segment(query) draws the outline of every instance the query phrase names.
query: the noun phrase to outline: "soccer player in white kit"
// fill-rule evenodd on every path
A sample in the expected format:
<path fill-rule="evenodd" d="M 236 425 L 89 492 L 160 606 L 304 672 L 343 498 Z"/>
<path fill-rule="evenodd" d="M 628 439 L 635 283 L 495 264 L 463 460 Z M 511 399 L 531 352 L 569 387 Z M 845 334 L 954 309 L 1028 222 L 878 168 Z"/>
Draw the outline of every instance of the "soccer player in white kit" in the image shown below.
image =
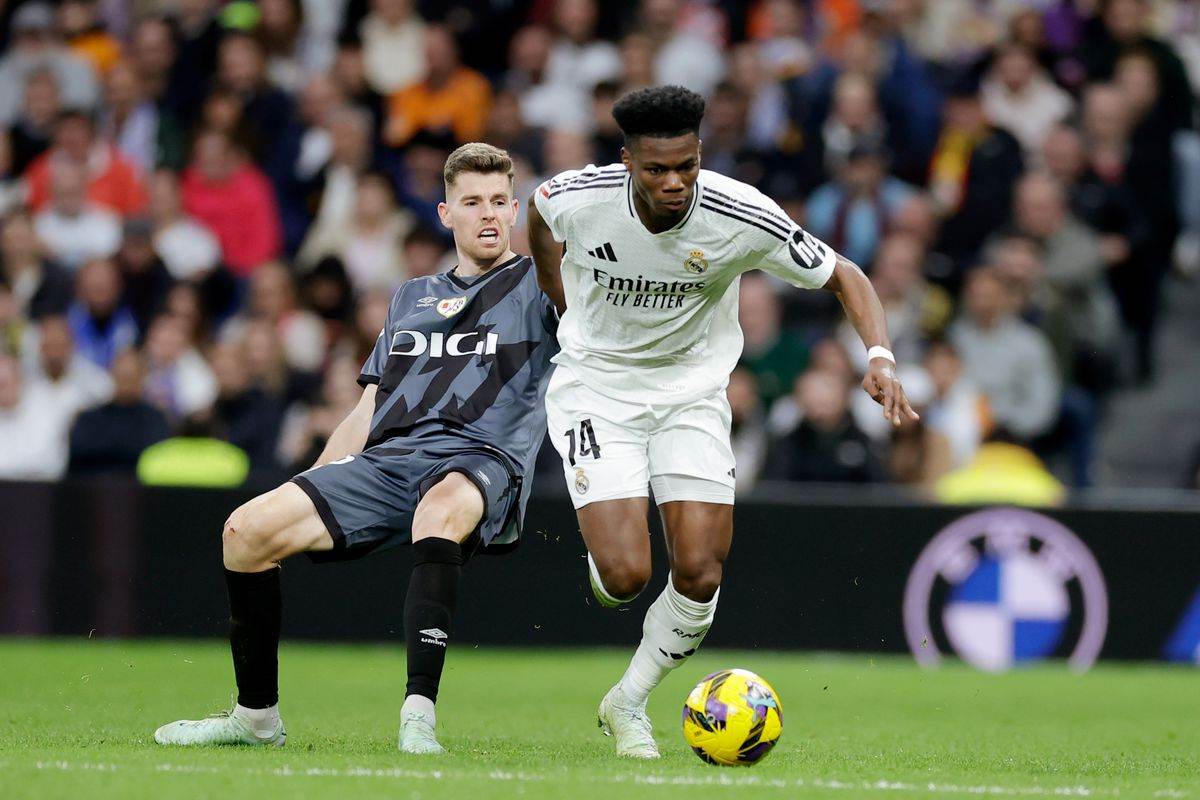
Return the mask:
<path fill-rule="evenodd" d="M 549 432 L 561 457 L 587 551 L 592 588 L 600 602 L 611 607 L 634 599 L 651 578 L 647 486 L 651 487 L 662 516 L 670 568 L 668 584 L 646 613 L 641 641 L 625 675 L 602 699 L 597 714 L 604 733 L 614 736 L 618 754 L 642 759 L 660 756 L 644 709 L 651 690 L 695 651 L 712 623 L 725 560 L 731 544 L 735 465 L 729 439 L 731 416 L 724 389 L 743 348 L 738 320 L 738 277 L 756 267 L 802 288 L 834 290 L 871 356 L 862 387 L 883 406 L 883 414 L 896 426 L 903 417 L 916 418 L 896 377 L 881 303 L 863 271 L 797 226 L 775 203 L 749 185 L 700 168 L 703 97 L 681 87 L 665 86 L 636 90 L 619 99 L 612 110 L 626 140 L 619 164 L 563 172 L 538 187 L 529 205 L 530 242 L 540 284 L 562 313 L 558 334 L 561 349 L 546 397 Z"/>

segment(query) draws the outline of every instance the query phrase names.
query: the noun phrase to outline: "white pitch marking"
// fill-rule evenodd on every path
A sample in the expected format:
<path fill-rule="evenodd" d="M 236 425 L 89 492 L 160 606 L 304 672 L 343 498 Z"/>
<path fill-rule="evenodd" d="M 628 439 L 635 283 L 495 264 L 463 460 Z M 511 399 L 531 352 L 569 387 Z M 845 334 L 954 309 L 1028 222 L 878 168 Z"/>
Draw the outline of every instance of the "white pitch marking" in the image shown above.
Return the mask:
<path fill-rule="evenodd" d="M 930 782 L 922 784 L 886 780 L 866 781 L 845 781 L 834 779 L 786 779 L 718 774 L 707 776 L 637 774 L 583 777 L 583 782 L 607 784 L 633 783 L 648 786 L 691 786 L 751 787 L 790 790 L 801 788 L 848 792 L 923 792 L 931 794 L 947 794 L 1018 797 L 1117 797 L 1121 794 L 1119 789 L 1090 788 L 1085 786 L 1040 786 L 1012 787 L 989 785 L 965 785 Z M 483 778 L 516 783 L 538 783 L 555 780 L 560 777 L 499 770 L 481 771 L 414 770 L 402 768 L 332 767 L 291 767 L 226 769 L 208 766 L 162 763 L 151 765 L 122 765 L 111 763 L 54 761 L 34 761 L 35 769 L 46 771 L 144 771 L 211 774 L 235 772 L 245 774 L 284 777 L 351 777 L 420 780 L 467 780 Z M 1190 793 L 1175 789 L 1162 789 L 1154 792 L 1154 797 L 1175 798 L 1191 797 Z M 17 766 L 8 761 L 6 767 Z"/>

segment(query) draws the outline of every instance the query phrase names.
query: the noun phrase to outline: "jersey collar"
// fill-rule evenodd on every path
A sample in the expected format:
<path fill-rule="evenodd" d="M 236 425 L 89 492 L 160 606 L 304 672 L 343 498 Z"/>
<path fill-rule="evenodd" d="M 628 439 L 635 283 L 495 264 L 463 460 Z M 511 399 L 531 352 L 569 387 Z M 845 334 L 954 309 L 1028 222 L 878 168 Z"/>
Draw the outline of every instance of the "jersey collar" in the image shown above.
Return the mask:
<path fill-rule="evenodd" d="M 448 279 L 457 287 L 463 289 L 471 289 L 487 281 L 497 273 L 515 264 L 526 256 L 515 254 L 512 258 L 495 266 L 483 274 L 467 278 L 458 276 L 455 272 L 457 268 L 457 264 L 445 273 Z"/>
<path fill-rule="evenodd" d="M 676 225 L 669 229 L 656 233 L 650 232 L 637 214 L 633 203 L 632 174 L 627 172 L 626 183 L 627 211 L 638 227 L 648 235 L 653 236 L 660 236 L 681 231 L 690 219 L 699 201 L 702 191 L 702 186 L 698 177 L 694 189 L 692 199 L 684 215 Z"/>

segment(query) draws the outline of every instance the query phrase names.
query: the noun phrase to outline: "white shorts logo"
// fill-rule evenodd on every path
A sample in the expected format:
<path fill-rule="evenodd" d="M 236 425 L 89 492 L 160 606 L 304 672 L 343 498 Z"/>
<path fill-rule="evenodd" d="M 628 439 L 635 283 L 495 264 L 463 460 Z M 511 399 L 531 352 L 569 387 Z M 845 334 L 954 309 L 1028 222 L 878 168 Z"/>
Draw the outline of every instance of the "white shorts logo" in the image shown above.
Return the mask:
<path fill-rule="evenodd" d="M 460 312 L 464 307 L 466 303 L 466 297 L 464 296 L 450 298 L 444 299 L 437 303 L 436 309 L 438 313 L 447 318 L 451 317 Z"/>
<path fill-rule="evenodd" d="M 590 482 L 582 468 L 576 468 L 574 483 L 575 490 L 581 495 L 586 494 L 590 487 Z"/>

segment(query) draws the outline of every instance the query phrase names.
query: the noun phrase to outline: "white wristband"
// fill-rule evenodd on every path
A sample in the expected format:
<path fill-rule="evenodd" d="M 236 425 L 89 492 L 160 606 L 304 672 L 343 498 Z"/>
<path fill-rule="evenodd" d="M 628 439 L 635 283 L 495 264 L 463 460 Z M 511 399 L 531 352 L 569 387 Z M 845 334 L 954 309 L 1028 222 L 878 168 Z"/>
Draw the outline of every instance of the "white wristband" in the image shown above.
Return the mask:
<path fill-rule="evenodd" d="M 895 365 L 896 361 L 893 353 L 888 349 L 880 345 L 876 345 L 869 348 L 867 352 L 868 363 L 875 358 L 883 358 Z"/>

